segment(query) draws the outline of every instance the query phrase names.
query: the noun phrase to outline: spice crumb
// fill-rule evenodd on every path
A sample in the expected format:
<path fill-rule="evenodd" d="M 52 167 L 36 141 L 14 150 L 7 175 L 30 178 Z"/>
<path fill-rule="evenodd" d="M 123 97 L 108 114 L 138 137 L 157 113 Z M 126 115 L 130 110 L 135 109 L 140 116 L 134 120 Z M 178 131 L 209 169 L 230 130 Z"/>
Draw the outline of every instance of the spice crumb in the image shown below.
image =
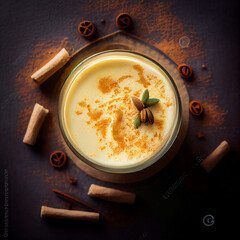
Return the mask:
<path fill-rule="evenodd" d="M 78 115 L 81 115 L 83 113 L 81 112 L 77 110 L 77 111 L 74 112 Z"/>
<path fill-rule="evenodd" d="M 101 21 L 101 23 L 105 23 L 105 19 L 102 18 Z"/>
<path fill-rule="evenodd" d="M 68 179 L 71 184 L 76 184 L 77 180 L 77 178 L 73 177 L 67 176 Z"/>
<path fill-rule="evenodd" d="M 205 136 L 202 132 L 198 132 L 197 135 L 198 138 L 201 139 L 205 138 Z"/>
<path fill-rule="evenodd" d="M 202 64 L 202 69 L 206 69 L 206 65 L 204 64 Z"/>

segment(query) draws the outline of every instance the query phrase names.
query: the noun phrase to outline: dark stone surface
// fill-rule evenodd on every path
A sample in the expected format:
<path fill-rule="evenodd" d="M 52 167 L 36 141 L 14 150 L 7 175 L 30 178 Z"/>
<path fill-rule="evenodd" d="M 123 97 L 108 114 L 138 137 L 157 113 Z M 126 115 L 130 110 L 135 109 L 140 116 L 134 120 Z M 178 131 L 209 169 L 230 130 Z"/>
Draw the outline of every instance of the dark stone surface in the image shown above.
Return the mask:
<path fill-rule="evenodd" d="M 160 2 L 156 1 L 93 1 L 68 1 L 58 0 L 28 1 L 24 0 L 20 1 L 0 1 L 0 43 L 1 61 L 0 106 L 1 114 L 0 118 L 1 186 L 1 222 L 5 229 L 1 228 L 1 239 L 6 236 L 11 239 L 179 239 L 186 238 L 196 239 L 202 237 L 207 238 L 226 235 L 230 240 L 238 228 L 239 200 L 236 193 L 239 188 L 239 149 L 240 135 L 239 124 L 240 120 L 239 73 L 240 60 L 239 1 L 179 1 L 173 0 Z M 43 126 L 36 146 L 32 148 L 23 144 L 22 140 L 31 111 L 34 102 L 39 100 L 50 105 L 54 95 L 51 89 L 57 86 L 54 80 L 40 88 L 30 84 L 30 73 L 39 68 L 43 62 L 49 60 L 38 56 L 47 51 L 51 52 L 64 46 L 62 39 L 67 38 L 66 48 L 72 53 L 90 41 L 82 38 L 77 29 L 79 22 L 85 19 L 93 21 L 97 28 L 97 38 L 116 31 L 115 18 L 121 12 L 129 12 L 135 25 L 128 31 L 159 48 L 173 59 L 178 65 L 184 61 L 192 66 L 195 78 L 186 83 L 191 99 L 201 100 L 206 107 L 206 115 L 201 119 L 196 119 L 190 116 L 190 124 L 186 139 L 177 157 L 163 170 L 151 178 L 139 183 L 124 185 L 105 183 L 90 177 L 79 169 L 69 160 L 68 165 L 63 170 L 55 170 L 49 165 L 48 158 L 50 153 L 62 147 L 52 129 L 56 123 L 51 116 Z M 40 218 L 40 207 L 44 204 L 49 206 L 63 208 L 65 203 L 52 193 L 52 187 L 70 193 L 102 210 L 103 221 L 97 225 L 76 222 L 53 220 L 44 220 Z M 165 200 L 162 196 L 171 184 L 194 164 L 196 156 L 209 153 L 224 139 L 228 140 L 232 150 L 215 169 L 208 175 L 200 169 L 196 169 L 183 183 L 169 199 Z M 122 206 L 89 198 L 86 193 L 91 183 L 137 192 L 137 200 L 135 206 Z M 178 45 L 179 37 L 187 35 L 192 40 L 188 49 L 180 49 Z M 203 217 L 211 213 L 215 219 L 214 226 L 206 227 L 203 223 Z M 76 186 L 70 185 L 66 178 L 67 175 L 79 178 Z M 199 130 L 205 134 L 205 139 L 199 139 L 195 136 Z M 208 67 L 205 73 L 201 68 L 202 63 Z M 212 118 L 210 114 L 217 114 L 217 118 Z M 105 18 L 105 23 L 101 23 L 101 18 Z M 29 92 L 25 88 L 34 89 Z M 39 61 L 35 63 L 35 56 Z"/>

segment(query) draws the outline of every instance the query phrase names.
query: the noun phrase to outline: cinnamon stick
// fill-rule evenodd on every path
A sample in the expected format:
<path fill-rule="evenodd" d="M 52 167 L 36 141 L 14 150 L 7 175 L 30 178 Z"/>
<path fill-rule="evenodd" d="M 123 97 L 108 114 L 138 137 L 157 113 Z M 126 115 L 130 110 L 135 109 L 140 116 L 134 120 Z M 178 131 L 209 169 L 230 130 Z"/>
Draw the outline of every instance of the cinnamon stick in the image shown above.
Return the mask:
<path fill-rule="evenodd" d="M 81 211 L 75 210 L 71 210 L 61 209 L 44 206 L 42 206 L 41 209 L 41 217 L 46 217 L 62 219 L 66 219 L 79 220 L 93 222 L 97 222 L 99 221 L 100 213 Z"/>
<path fill-rule="evenodd" d="M 25 135 L 22 142 L 33 146 L 35 144 L 38 134 L 43 123 L 49 111 L 49 110 L 40 105 L 41 104 L 36 103 L 35 105 L 32 113 L 30 119 Z"/>
<path fill-rule="evenodd" d="M 228 142 L 224 140 L 225 141 L 221 142 L 219 146 L 209 155 L 201 162 L 201 166 L 209 173 L 211 172 L 224 156 L 229 152 L 230 148 Z"/>
<path fill-rule="evenodd" d="M 92 184 L 89 189 L 88 194 L 89 196 L 102 199 L 105 200 L 118 203 L 126 203 L 133 204 L 135 200 L 136 196 L 136 194 L 115 189 L 109 188 L 104 187 L 93 184 Z"/>
<path fill-rule="evenodd" d="M 30 77 L 39 84 L 39 85 L 46 81 L 48 78 L 56 72 L 70 60 L 69 53 L 68 53 L 64 47 L 58 54 L 45 65 L 37 71 Z"/>

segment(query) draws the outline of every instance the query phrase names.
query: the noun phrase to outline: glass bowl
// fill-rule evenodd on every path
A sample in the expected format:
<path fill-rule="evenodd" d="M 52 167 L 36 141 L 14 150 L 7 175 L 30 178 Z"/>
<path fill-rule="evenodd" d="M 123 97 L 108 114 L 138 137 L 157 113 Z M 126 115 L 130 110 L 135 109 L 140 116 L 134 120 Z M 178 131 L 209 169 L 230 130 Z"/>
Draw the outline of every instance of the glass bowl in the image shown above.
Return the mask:
<path fill-rule="evenodd" d="M 152 59 L 136 52 L 125 50 L 119 50 L 109 50 L 97 53 L 85 59 L 78 64 L 75 67 L 67 78 L 61 90 L 59 98 L 58 109 L 58 115 L 60 127 L 63 137 L 66 143 L 71 150 L 77 157 L 81 161 L 98 170 L 110 173 L 118 173 L 122 174 L 127 173 L 133 173 L 145 169 L 158 161 L 161 161 L 161 158 L 166 154 L 173 144 L 177 137 L 181 126 L 182 116 L 181 102 L 179 94 L 176 86 L 170 74 L 158 63 Z M 66 123 L 65 113 L 66 107 L 66 100 L 70 89 L 72 85 L 77 78 L 80 73 L 98 61 L 106 59 L 112 59 L 110 58 L 119 59 L 130 58 L 138 60 L 146 63 L 152 66 L 160 72 L 168 82 L 174 95 L 175 111 L 174 119 L 171 127 L 163 143 L 160 148 L 147 158 L 136 163 L 125 165 L 120 166 L 112 164 L 105 164 L 96 160 L 82 152 L 81 150 L 73 139 L 70 133 Z"/>

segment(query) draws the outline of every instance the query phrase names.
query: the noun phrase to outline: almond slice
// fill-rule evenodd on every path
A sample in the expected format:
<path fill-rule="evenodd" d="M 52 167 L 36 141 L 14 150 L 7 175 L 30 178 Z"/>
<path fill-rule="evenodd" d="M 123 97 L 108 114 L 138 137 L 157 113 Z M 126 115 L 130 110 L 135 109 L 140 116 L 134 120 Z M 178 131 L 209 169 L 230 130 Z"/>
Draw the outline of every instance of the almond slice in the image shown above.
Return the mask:
<path fill-rule="evenodd" d="M 144 105 L 141 100 L 140 101 L 137 97 L 133 96 L 131 97 L 134 104 L 136 108 L 140 111 L 144 108 Z"/>
<path fill-rule="evenodd" d="M 141 122 L 143 122 L 144 123 L 148 121 L 147 114 L 147 113 L 146 109 L 143 109 L 140 113 Z"/>
<path fill-rule="evenodd" d="M 150 124 L 153 124 L 154 122 L 154 117 L 150 109 L 146 108 L 145 110 L 146 110 L 147 117 L 149 121 Z"/>

